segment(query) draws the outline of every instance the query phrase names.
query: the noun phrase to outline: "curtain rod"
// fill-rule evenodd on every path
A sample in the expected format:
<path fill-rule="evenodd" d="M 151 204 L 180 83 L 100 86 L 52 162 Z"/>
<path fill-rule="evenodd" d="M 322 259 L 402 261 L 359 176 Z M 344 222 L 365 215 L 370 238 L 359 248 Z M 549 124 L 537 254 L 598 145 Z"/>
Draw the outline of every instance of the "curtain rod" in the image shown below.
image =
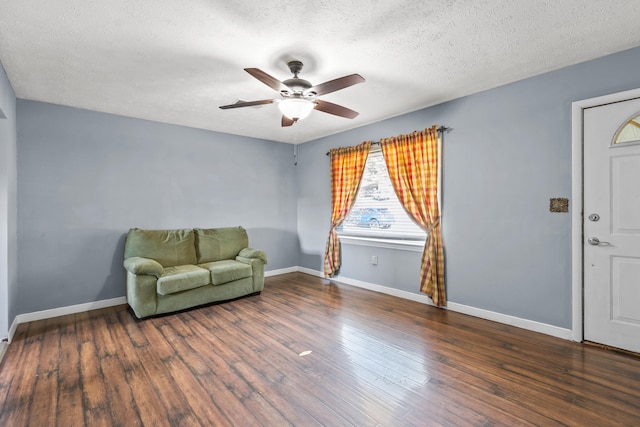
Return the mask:
<path fill-rule="evenodd" d="M 439 126 L 441 127 L 437 128 L 437 131 L 442 134 L 443 133 L 448 133 L 453 130 L 452 128 L 444 126 Z M 380 143 L 380 141 L 376 141 L 372 142 L 372 145 L 379 145 Z M 331 152 L 327 152 L 326 155 L 329 156 Z"/>

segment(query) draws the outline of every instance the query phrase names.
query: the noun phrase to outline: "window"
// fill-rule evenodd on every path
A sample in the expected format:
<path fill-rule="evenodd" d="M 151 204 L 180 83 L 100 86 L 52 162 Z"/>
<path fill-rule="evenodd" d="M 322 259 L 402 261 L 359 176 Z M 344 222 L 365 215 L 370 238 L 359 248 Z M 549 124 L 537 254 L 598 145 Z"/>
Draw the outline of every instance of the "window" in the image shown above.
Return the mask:
<path fill-rule="evenodd" d="M 614 138 L 614 144 L 635 143 L 640 142 L 640 114 L 631 119 L 626 122 L 624 126 L 621 127 Z"/>
<path fill-rule="evenodd" d="M 425 241 L 426 233 L 409 217 L 399 201 L 392 186 L 381 149 L 374 149 L 369 152 L 359 190 L 352 208 L 342 225 L 338 230 L 339 236 L 349 236 L 382 239 Z"/>

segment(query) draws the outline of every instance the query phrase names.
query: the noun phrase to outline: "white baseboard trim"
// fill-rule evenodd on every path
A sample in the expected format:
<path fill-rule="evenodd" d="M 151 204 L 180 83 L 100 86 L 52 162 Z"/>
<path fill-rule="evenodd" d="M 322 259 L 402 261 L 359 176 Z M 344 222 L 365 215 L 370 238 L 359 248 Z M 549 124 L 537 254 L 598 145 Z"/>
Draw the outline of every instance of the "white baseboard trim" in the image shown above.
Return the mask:
<path fill-rule="evenodd" d="M 324 273 L 320 271 L 310 269 L 302 267 L 297 267 L 296 271 L 299 272 L 322 278 L 324 278 Z"/>
<path fill-rule="evenodd" d="M 491 311 L 468 306 L 461 304 L 448 302 L 447 309 L 464 314 L 513 326 L 567 340 L 573 340 L 573 333 L 571 330 L 535 321 L 520 318 Z"/>
<path fill-rule="evenodd" d="M 448 302 L 446 308 L 451 311 L 457 312 L 492 321 L 517 327 L 567 340 L 573 340 L 573 330 L 562 328 L 555 326 L 486 310 L 451 302 Z M 338 276 L 331 279 L 336 282 L 366 289 L 402 298 L 429 305 L 434 305 L 430 298 L 425 295 L 417 294 L 345 277 Z M 297 271 L 319 277 L 324 277 L 323 272 L 300 267 L 299 266 Z"/>
<path fill-rule="evenodd" d="M 33 321 L 46 319 L 65 315 L 78 313 L 98 309 L 124 304 L 126 304 L 126 297 L 123 296 L 110 299 L 91 302 L 69 306 L 17 315 L 14 320 L 9 331 L 8 341 L 11 342 L 14 335 L 19 324 Z"/>
<path fill-rule="evenodd" d="M 384 286 L 349 278 L 337 276 L 331 279 L 337 282 L 382 293 L 393 296 L 429 305 L 434 305 L 430 298 L 425 295 L 422 295 L 413 293 Z"/>
<path fill-rule="evenodd" d="M 285 274 L 291 273 L 298 272 L 298 267 L 290 267 L 288 268 L 265 271 L 264 276 L 267 277 L 275 276 Z"/>
<path fill-rule="evenodd" d="M 9 329 L 8 334 L 8 343 L 11 343 L 16 331 L 18 325 L 17 320 L 17 316 L 12 323 Z"/>

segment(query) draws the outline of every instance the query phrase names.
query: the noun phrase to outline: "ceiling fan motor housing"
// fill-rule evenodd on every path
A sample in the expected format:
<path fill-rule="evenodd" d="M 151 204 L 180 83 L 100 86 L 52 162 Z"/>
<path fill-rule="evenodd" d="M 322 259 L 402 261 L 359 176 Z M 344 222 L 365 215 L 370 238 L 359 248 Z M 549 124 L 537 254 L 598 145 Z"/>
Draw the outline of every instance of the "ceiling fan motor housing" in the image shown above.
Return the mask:
<path fill-rule="evenodd" d="M 303 63 L 301 61 L 297 60 L 292 60 L 288 62 L 287 61 L 288 68 L 289 66 L 290 71 L 296 78 L 298 74 L 299 74 L 303 67 Z"/>
<path fill-rule="evenodd" d="M 285 96 L 292 96 L 301 97 L 303 94 L 303 92 L 307 90 L 313 86 L 309 81 L 302 79 L 298 78 L 298 74 L 299 74 L 303 67 L 303 62 L 296 60 L 290 60 L 287 64 L 292 74 L 294 74 L 294 77 L 281 82 L 291 90 L 291 92 L 285 91 L 280 92 Z M 312 96 L 316 93 L 310 93 L 308 94 L 304 94 L 306 96 Z"/>
<path fill-rule="evenodd" d="M 306 90 L 312 87 L 312 85 L 309 81 L 295 77 L 290 79 L 283 81 L 283 84 L 287 86 L 294 94 L 300 94 Z"/>

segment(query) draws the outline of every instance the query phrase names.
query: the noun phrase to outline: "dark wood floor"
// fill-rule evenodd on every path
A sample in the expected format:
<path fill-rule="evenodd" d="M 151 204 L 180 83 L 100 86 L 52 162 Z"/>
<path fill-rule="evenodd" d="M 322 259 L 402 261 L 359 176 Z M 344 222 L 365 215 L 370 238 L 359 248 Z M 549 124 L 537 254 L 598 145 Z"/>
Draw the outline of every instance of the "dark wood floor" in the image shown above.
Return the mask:
<path fill-rule="evenodd" d="M 573 425 L 577 426 L 640 425 L 640 358 L 570 342 L 361 289 L 335 284 L 301 273 L 267 278 L 263 294 L 138 323 L 124 306 L 120 306 L 20 325 L 0 368 L 0 426 L 198 426 L 414 426 Z"/>

